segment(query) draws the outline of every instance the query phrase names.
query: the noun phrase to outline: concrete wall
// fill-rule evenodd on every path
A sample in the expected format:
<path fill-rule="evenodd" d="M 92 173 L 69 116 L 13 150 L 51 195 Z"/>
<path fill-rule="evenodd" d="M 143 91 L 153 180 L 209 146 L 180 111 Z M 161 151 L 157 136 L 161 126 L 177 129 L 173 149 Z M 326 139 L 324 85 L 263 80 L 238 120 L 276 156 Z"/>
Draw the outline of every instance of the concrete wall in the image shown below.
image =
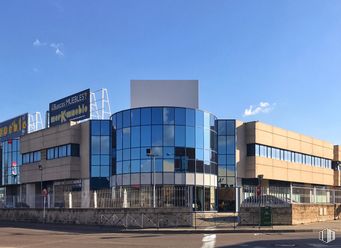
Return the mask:
<path fill-rule="evenodd" d="M 46 223 L 76 224 L 85 225 L 102 225 L 125 228 L 132 227 L 143 228 L 152 227 L 156 228 L 161 227 L 192 226 L 193 222 L 193 217 L 190 209 L 185 209 L 176 208 L 172 209 L 46 209 Z M 0 221 L 4 221 L 43 222 L 43 209 L 0 209 Z"/>
<path fill-rule="evenodd" d="M 293 225 L 302 224 L 339 219 L 341 216 L 341 204 L 334 205 L 332 204 L 292 204 L 291 206 L 285 207 L 273 207 L 272 210 L 273 225 Z M 242 207 L 239 214 L 240 220 L 242 225 L 259 225 L 259 218 L 260 216 L 258 207 Z"/>
<path fill-rule="evenodd" d="M 198 80 L 131 80 L 131 94 L 131 108 L 143 107 L 160 106 L 170 106 L 192 108 L 197 109 L 199 108 L 198 91 Z"/>
<path fill-rule="evenodd" d="M 41 161 L 34 163 L 22 165 L 20 171 L 21 179 L 21 183 L 25 183 L 40 182 L 41 178 L 41 173 L 39 169 L 40 164 L 43 168 L 42 173 L 42 180 L 45 181 L 70 179 L 89 178 L 89 122 L 85 122 L 80 124 L 74 125 L 68 123 L 42 130 L 26 135 L 21 138 L 21 153 L 24 153 L 36 151 L 41 151 Z M 47 160 L 47 149 L 49 148 L 67 144 L 72 144 L 70 143 L 80 144 L 80 157 L 69 157 Z"/>

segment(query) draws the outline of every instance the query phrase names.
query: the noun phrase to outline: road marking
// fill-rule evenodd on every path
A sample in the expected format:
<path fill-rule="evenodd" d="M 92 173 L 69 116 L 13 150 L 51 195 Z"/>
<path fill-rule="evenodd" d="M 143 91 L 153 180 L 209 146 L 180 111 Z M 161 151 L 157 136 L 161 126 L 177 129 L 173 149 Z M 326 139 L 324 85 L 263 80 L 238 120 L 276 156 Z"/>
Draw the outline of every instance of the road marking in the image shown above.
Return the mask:
<path fill-rule="evenodd" d="M 275 244 L 276 247 L 294 247 L 297 245 L 293 244 Z"/>

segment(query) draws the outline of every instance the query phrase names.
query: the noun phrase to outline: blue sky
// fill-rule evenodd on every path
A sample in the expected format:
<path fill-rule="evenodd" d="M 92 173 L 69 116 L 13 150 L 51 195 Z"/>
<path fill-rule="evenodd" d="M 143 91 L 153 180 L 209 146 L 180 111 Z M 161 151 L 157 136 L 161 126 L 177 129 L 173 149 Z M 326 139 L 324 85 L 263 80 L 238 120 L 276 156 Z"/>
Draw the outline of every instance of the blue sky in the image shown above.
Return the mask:
<path fill-rule="evenodd" d="M 341 85 L 341 1 L 325 0 L 318 1 L 310 0 L 291 1 L 255 0 L 209 0 L 205 1 L 195 0 L 103 0 L 99 1 L 73 0 L 44 0 L 26 1 L 13 0 L 0 2 L 0 75 L 1 97 L 0 122 L 25 112 L 46 111 L 50 102 L 86 88 L 94 90 L 104 87 L 108 88 L 113 112 L 129 107 L 129 83 L 131 79 L 198 79 L 200 83 L 200 107 L 215 114 L 220 118 L 237 118 L 245 121 L 258 120 L 336 143 L 341 143 L 341 117 L 339 113 Z"/>

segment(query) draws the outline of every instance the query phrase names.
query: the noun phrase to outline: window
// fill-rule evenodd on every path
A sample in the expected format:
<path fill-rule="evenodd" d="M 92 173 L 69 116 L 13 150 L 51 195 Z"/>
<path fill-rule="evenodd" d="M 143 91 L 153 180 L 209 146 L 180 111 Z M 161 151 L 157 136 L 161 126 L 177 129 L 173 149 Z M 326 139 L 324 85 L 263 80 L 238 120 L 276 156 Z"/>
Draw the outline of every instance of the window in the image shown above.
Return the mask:
<path fill-rule="evenodd" d="M 151 145 L 151 126 L 142 126 L 141 129 L 141 147 L 150 147 Z"/>
<path fill-rule="evenodd" d="M 131 111 L 131 125 L 134 126 L 139 126 L 140 124 L 140 119 L 141 113 L 140 109 L 134 109 L 132 110 Z"/>
<path fill-rule="evenodd" d="M 164 108 L 163 111 L 163 124 L 173 125 L 174 123 L 174 108 Z"/>
<path fill-rule="evenodd" d="M 152 146 L 162 146 L 162 136 L 163 138 L 162 131 L 162 125 L 156 125 L 152 126 Z"/>
<path fill-rule="evenodd" d="M 130 115 L 130 110 L 126 110 L 128 111 L 124 111 L 123 114 L 123 128 L 130 127 L 130 117 L 131 113 Z"/>
<path fill-rule="evenodd" d="M 152 124 L 154 124 L 161 125 L 162 123 L 163 112 L 162 108 L 152 108 Z"/>
<path fill-rule="evenodd" d="M 151 109 L 149 108 L 142 108 L 141 111 L 141 125 L 150 125 L 151 123 Z"/>
<path fill-rule="evenodd" d="M 182 126 L 186 125 L 186 109 L 182 108 L 175 108 L 175 125 L 184 125 Z"/>
<path fill-rule="evenodd" d="M 190 109 L 186 109 L 186 124 L 187 126 L 191 126 L 194 127 L 195 125 L 195 110 Z"/>
<path fill-rule="evenodd" d="M 185 147 L 186 140 L 186 136 L 185 131 L 186 130 L 185 126 L 175 126 L 175 146 L 184 147 Z"/>
<path fill-rule="evenodd" d="M 80 148 L 79 144 L 66 144 L 68 145 L 64 145 L 50 148 L 47 149 L 47 160 L 57 159 L 60 158 L 72 156 L 75 157 L 79 157 L 80 155 Z M 34 162 L 42 160 L 41 159 L 41 152 L 39 151 L 37 152 L 31 153 L 30 160 Z"/>
<path fill-rule="evenodd" d="M 174 126 L 172 125 L 164 125 L 163 128 L 163 145 L 166 146 L 174 146 Z"/>
<path fill-rule="evenodd" d="M 132 127 L 131 130 L 131 147 L 140 147 L 140 127 Z"/>

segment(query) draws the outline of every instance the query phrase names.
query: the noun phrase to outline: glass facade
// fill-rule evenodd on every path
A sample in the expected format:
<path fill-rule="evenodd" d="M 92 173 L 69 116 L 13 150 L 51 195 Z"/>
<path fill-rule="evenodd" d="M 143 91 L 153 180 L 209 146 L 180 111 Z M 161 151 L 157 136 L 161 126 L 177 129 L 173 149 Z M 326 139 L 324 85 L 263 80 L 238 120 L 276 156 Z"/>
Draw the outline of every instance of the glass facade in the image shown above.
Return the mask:
<path fill-rule="evenodd" d="M 112 155 L 111 151 L 112 143 L 112 127 L 111 120 L 90 120 L 90 127 L 91 130 L 90 135 L 90 174 L 91 175 L 90 182 L 90 189 L 110 188 L 110 181 L 112 162 Z"/>
<path fill-rule="evenodd" d="M 217 137 L 215 125 L 216 117 L 208 113 L 198 110 L 173 107 L 152 107 L 148 108 L 140 108 L 122 111 L 117 113 L 112 116 L 113 128 L 113 152 L 114 156 L 112 174 L 116 175 L 138 173 L 152 173 L 152 159 L 146 155 L 147 148 L 151 148 L 155 157 L 155 171 L 160 173 L 193 172 L 212 174 L 217 174 L 217 152 L 216 141 Z"/>
<path fill-rule="evenodd" d="M 235 186 L 236 157 L 236 127 L 235 120 L 217 120 L 218 138 L 218 187 L 231 187 Z"/>
<path fill-rule="evenodd" d="M 20 175 L 19 171 L 20 167 L 22 164 L 22 156 L 20 153 L 20 143 L 19 139 L 15 139 L 11 140 L 5 141 L 1 143 L 2 149 L 2 185 L 20 184 Z"/>

